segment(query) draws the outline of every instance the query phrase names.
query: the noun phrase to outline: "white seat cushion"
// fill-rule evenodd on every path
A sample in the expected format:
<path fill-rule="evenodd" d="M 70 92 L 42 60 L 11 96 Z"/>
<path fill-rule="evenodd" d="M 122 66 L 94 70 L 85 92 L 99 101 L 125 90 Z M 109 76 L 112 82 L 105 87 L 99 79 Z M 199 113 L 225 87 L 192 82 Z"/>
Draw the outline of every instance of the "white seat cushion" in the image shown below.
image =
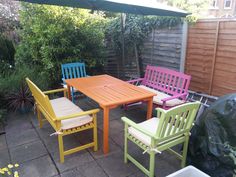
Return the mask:
<path fill-rule="evenodd" d="M 72 114 L 76 114 L 82 112 L 83 112 L 83 110 L 77 106 L 68 99 L 64 97 L 60 98 L 59 98 L 51 100 L 50 101 L 54 111 L 57 117 L 67 116 Z M 69 129 L 81 126 L 88 123 L 92 121 L 92 117 L 87 115 L 83 116 L 82 116 L 69 119 L 61 121 L 61 126 L 62 130 Z"/>
<path fill-rule="evenodd" d="M 146 130 L 155 135 L 156 133 L 159 121 L 159 118 L 153 117 L 155 118 L 152 118 L 143 122 L 138 124 L 140 126 L 145 130 Z M 151 138 L 148 136 L 144 134 L 136 129 L 132 127 L 129 127 L 128 130 L 129 134 L 130 134 L 134 137 L 140 141 L 144 144 L 148 146 L 151 144 Z"/>
<path fill-rule="evenodd" d="M 139 87 L 152 92 L 157 94 L 157 95 L 153 97 L 153 101 L 154 103 L 159 105 L 163 105 L 163 101 L 160 101 L 165 98 L 172 97 L 169 95 L 164 93 L 153 89 L 142 85 L 139 86 Z M 166 106 L 169 106 L 170 107 L 178 105 L 183 103 L 185 102 L 181 100 L 176 98 L 177 99 L 173 99 L 166 102 Z"/>

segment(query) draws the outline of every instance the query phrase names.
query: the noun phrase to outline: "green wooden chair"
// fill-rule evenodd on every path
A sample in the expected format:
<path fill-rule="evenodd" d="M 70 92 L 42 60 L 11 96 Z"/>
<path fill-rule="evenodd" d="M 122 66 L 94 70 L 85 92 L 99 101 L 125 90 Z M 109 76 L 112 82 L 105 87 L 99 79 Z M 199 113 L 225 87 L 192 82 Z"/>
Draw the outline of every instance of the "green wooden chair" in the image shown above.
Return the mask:
<path fill-rule="evenodd" d="M 194 120 L 200 105 L 200 102 L 194 102 L 192 103 L 188 103 L 181 105 L 175 107 L 168 110 L 157 108 L 157 117 L 152 118 L 145 121 L 137 124 L 131 120 L 125 117 L 121 117 L 125 124 L 124 158 L 125 164 L 129 160 L 132 162 L 149 177 L 154 177 L 155 157 L 155 153 L 160 153 L 165 150 L 168 150 L 176 155 L 182 160 L 181 165 L 183 168 L 185 165 L 188 145 L 190 133 Z M 140 163 L 131 156 L 128 152 L 128 148 L 127 144 L 128 140 L 130 140 L 141 148 L 150 155 L 149 169 L 147 169 Z M 183 151 L 182 155 L 170 148 L 172 147 L 183 143 Z"/>

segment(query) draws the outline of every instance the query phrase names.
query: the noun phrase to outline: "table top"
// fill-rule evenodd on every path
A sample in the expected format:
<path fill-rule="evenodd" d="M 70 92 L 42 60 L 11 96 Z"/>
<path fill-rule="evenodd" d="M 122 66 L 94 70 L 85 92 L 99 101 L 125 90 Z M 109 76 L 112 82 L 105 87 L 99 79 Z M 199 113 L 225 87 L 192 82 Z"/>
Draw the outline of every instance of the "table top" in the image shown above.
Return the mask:
<path fill-rule="evenodd" d="M 123 104 L 138 101 L 155 96 L 156 94 L 154 93 L 138 87 L 116 78 L 108 75 L 96 75 L 98 76 L 93 76 L 80 78 L 68 79 L 64 81 L 70 86 L 73 87 L 92 99 L 94 100 L 102 106 L 110 106 Z"/>

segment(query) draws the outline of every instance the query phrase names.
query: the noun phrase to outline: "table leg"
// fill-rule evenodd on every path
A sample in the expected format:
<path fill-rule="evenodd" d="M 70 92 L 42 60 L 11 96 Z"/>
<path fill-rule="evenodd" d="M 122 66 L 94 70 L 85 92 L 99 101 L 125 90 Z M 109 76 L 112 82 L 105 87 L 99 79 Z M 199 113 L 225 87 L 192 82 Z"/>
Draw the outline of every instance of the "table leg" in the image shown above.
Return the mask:
<path fill-rule="evenodd" d="M 104 113 L 103 118 L 104 123 L 103 128 L 103 150 L 104 154 L 107 154 L 109 151 L 109 141 L 108 143 L 109 139 L 108 141 L 109 133 L 109 108 L 105 107 L 103 108 L 103 112 L 104 110 L 103 115 Z"/>
<path fill-rule="evenodd" d="M 71 95 L 71 88 L 68 84 L 67 86 L 68 90 L 68 97 L 71 101 L 72 100 Z"/>
<path fill-rule="evenodd" d="M 152 116 L 153 102 L 153 97 L 152 97 L 148 100 L 147 101 L 147 119 L 150 119 Z"/>

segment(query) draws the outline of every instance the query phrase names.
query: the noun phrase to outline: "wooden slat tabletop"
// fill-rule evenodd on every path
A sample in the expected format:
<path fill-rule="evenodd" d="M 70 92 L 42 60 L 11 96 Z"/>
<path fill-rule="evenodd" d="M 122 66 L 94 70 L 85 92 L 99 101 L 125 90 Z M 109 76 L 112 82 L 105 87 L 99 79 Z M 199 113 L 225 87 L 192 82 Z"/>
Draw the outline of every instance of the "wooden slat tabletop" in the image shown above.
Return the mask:
<path fill-rule="evenodd" d="M 99 76 L 94 76 L 82 78 L 68 79 L 65 81 L 69 86 L 73 87 L 89 97 L 99 103 L 101 107 L 106 106 L 118 105 L 122 104 L 136 101 L 155 96 L 156 94 L 133 85 L 108 75 L 97 75 Z"/>

